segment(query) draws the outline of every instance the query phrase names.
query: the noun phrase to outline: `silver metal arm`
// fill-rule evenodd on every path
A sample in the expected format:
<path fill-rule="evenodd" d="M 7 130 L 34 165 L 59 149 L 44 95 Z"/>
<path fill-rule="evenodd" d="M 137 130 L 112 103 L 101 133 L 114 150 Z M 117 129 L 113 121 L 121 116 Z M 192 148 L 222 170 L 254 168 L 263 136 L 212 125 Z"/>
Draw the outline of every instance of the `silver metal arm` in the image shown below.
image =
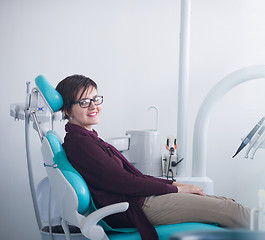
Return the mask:
<path fill-rule="evenodd" d="M 31 112 L 32 117 L 33 115 L 34 122 L 36 126 L 39 137 L 41 142 L 42 142 L 43 138 L 43 137 L 39 124 L 37 119 L 36 112 L 37 111 L 33 110 Z"/>
<path fill-rule="evenodd" d="M 42 222 L 40 216 L 39 209 L 37 203 L 35 188 L 35 186 L 33 176 L 32 163 L 30 151 L 29 137 L 30 133 L 29 135 L 30 128 L 29 130 L 30 124 L 30 104 L 29 81 L 27 84 L 27 93 L 25 107 L 25 134 L 26 154 L 27 158 L 28 174 L 30 187 L 33 204 L 34 209 L 37 222 L 39 229 L 43 228 L 42 227 Z"/>

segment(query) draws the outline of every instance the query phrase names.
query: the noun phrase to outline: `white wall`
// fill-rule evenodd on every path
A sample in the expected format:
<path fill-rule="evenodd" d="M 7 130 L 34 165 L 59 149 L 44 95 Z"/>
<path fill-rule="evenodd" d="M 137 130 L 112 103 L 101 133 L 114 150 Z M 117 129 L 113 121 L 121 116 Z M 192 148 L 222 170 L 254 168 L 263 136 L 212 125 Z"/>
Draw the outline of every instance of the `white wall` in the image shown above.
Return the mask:
<path fill-rule="evenodd" d="M 44 74 L 54 86 L 63 78 L 74 73 L 83 74 L 93 78 L 99 85 L 100 92 L 105 98 L 104 109 L 101 122 L 96 128 L 103 138 L 122 136 L 126 130 L 151 128 L 155 127 L 155 113 L 146 109 L 152 104 L 160 108 L 160 124 L 161 136 L 163 143 L 168 134 L 176 134 L 177 114 L 178 42 L 180 1 L 168 0 L 103 0 L 99 1 L 85 0 L 72 1 L 2 0 L 0 4 L 0 70 L 2 87 L 0 89 L 0 105 L 2 110 L 0 151 L 1 155 L 0 182 L 1 195 L 0 216 L 0 238 L 6 240 L 18 238 L 23 239 L 40 239 L 34 216 L 27 177 L 23 122 L 14 122 L 9 115 L 9 103 L 24 102 L 26 85 L 25 81 L 33 81 L 38 74 Z M 264 44 L 265 6 L 263 0 L 193 0 L 192 5 L 191 54 L 188 144 L 188 164 L 191 165 L 192 135 L 194 122 L 199 106 L 210 89 L 220 80 L 233 71 L 249 65 L 264 64 L 265 56 Z M 209 128 L 208 160 L 207 173 L 215 182 L 215 193 L 235 198 L 251 208 L 257 204 L 257 191 L 265 182 L 262 175 L 265 163 L 263 160 L 265 152 L 261 150 L 257 153 L 255 160 L 245 160 L 243 152 L 235 159 L 231 159 L 242 138 L 264 114 L 264 80 L 256 80 L 241 85 L 225 96 L 214 111 Z M 46 175 L 41 164 L 40 146 L 38 138 L 33 131 L 32 144 L 36 183 Z M 58 123 L 56 128 L 63 135 L 63 123 Z"/>

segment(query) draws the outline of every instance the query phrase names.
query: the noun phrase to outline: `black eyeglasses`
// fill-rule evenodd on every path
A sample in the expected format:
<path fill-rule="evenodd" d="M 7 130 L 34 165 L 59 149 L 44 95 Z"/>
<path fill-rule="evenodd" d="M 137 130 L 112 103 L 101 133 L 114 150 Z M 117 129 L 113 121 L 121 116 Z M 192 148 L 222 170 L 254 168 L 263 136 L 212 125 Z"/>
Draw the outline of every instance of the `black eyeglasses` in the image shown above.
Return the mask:
<path fill-rule="evenodd" d="M 82 99 L 78 101 L 74 102 L 73 103 L 73 104 L 77 104 L 77 103 L 79 104 L 81 108 L 87 108 L 91 106 L 91 102 L 95 102 L 93 103 L 97 106 L 102 104 L 103 102 L 103 96 L 96 96 L 95 98 L 91 99 Z"/>

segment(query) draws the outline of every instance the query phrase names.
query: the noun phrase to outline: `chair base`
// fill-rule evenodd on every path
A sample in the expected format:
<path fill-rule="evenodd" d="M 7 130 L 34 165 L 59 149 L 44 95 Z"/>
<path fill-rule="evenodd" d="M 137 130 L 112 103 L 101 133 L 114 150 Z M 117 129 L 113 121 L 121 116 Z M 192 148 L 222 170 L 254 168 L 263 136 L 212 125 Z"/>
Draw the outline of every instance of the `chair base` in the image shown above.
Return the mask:
<path fill-rule="evenodd" d="M 214 225 L 205 224 L 201 223 L 178 223 L 180 224 L 165 225 L 157 226 L 155 227 L 159 237 L 159 240 L 168 240 L 170 236 L 175 235 L 173 234 L 181 233 L 197 231 L 213 231 L 222 230 L 222 228 L 220 228 Z M 132 232 L 130 233 L 109 233 L 108 236 L 110 240 L 141 240 L 141 238 L 139 232 Z M 81 233 L 77 232 L 75 233 L 71 233 L 71 240 L 88 240 Z M 62 232 L 53 232 L 53 240 L 65 240 L 65 234 Z M 47 229 L 42 229 L 41 232 L 41 240 L 50 240 L 50 234 Z"/>
<path fill-rule="evenodd" d="M 65 240 L 66 238 L 63 230 L 61 226 L 52 226 L 52 232 L 53 240 Z M 71 226 L 69 227 L 71 238 L 71 240 L 87 240 L 87 239 L 80 231 L 77 227 Z M 50 227 L 46 226 L 42 228 L 40 232 L 41 234 L 41 240 L 51 240 L 50 234 L 49 232 L 49 228 Z"/>

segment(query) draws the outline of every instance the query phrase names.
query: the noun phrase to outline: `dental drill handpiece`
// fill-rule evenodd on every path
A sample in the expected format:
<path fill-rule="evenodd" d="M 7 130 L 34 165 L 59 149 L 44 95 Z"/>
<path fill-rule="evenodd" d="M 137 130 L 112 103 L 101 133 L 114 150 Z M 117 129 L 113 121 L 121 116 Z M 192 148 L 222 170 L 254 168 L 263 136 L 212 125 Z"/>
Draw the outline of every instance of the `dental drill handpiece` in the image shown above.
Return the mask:
<path fill-rule="evenodd" d="M 248 144 L 254 135 L 258 130 L 264 121 L 265 119 L 265 117 L 263 117 L 254 127 L 244 139 L 241 144 L 232 158 L 233 158 Z"/>
<path fill-rule="evenodd" d="M 250 155 L 250 159 L 253 159 L 256 152 L 261 146 L 264 142 L 265 140 L 265 135 L 264 132 L 253 147 Z"/>
<path fill-rule="evenodd" d="M 253 149 L 256 148 L 257 143 L 263 133 L 265 129 L 265 126 L 262 126 L 260 130 L 259 130 L 257 134 L 254 138 L 253 141 L 251 141 L 246 153 L 245 158 L 248 158 L 249 152 L 251 151 L 252 147 Z"/>

